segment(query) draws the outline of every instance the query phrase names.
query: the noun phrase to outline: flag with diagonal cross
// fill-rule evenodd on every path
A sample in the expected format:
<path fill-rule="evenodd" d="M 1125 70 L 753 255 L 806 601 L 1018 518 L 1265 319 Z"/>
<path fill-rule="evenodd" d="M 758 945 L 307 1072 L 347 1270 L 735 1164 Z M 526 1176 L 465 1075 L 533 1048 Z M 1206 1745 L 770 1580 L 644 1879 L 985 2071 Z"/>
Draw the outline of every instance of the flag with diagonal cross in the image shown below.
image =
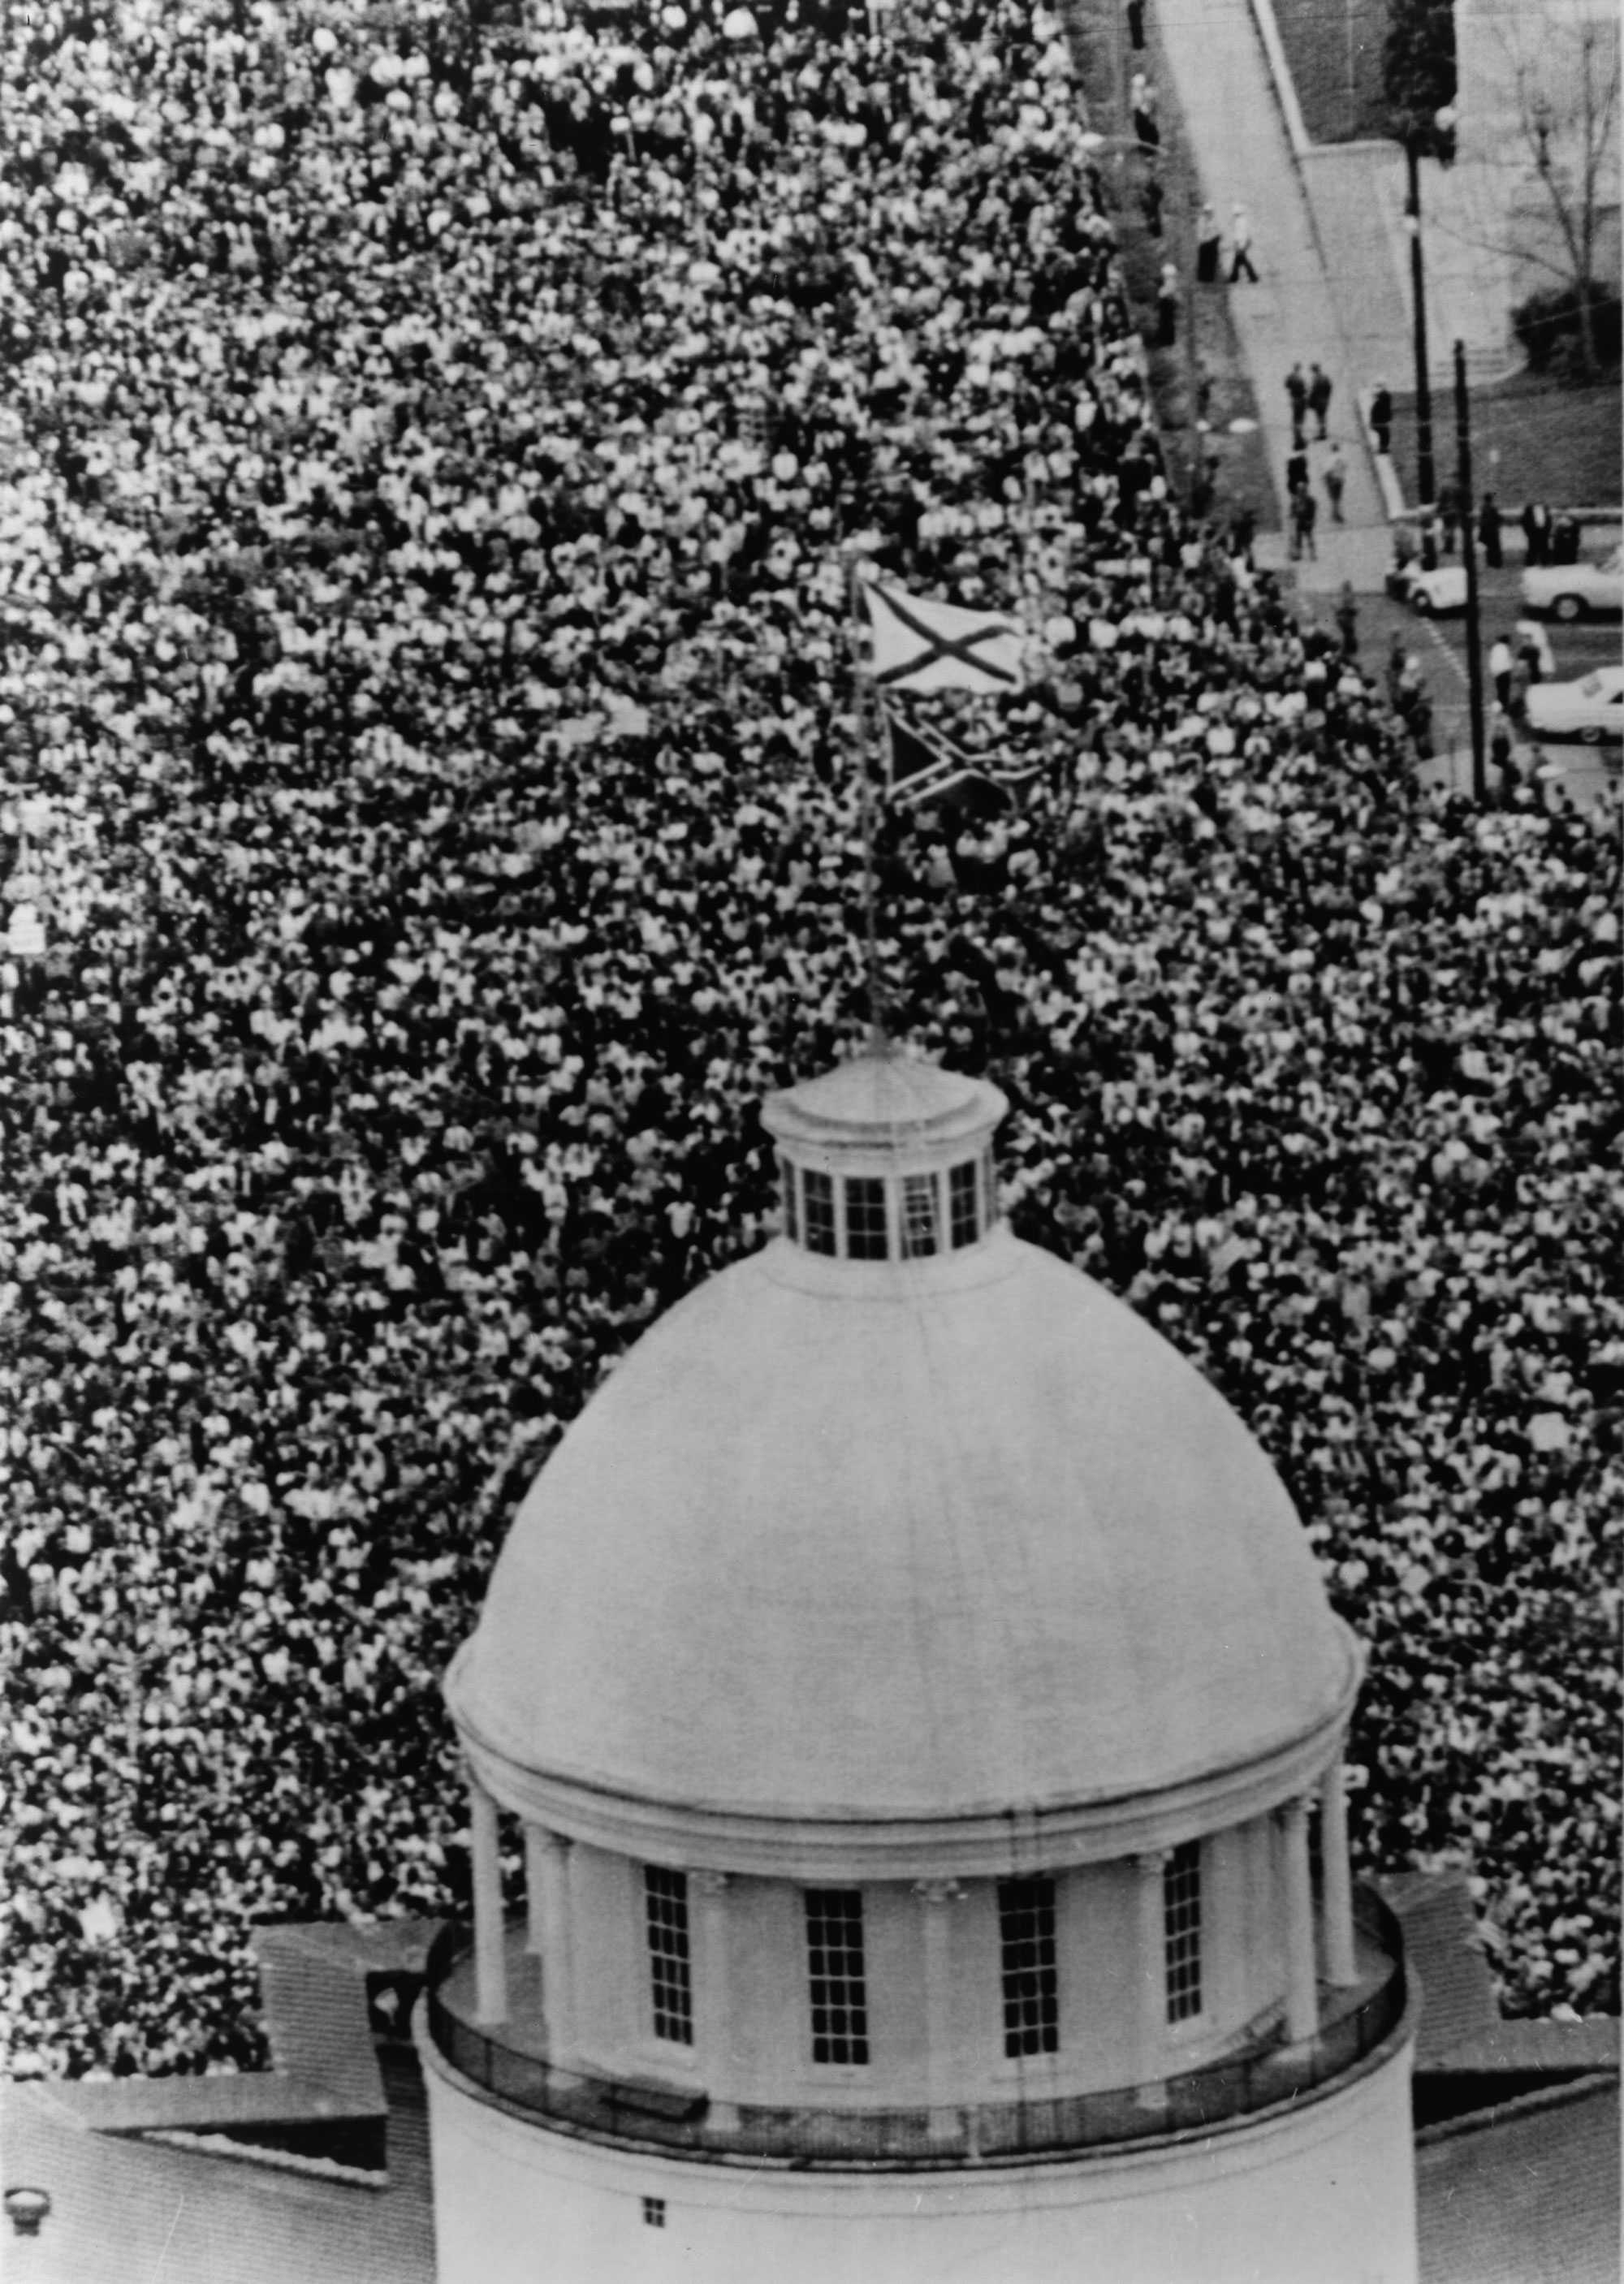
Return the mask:
<path fill-rule="evenodd" d="M 937 691 L 953 690 L 986 693 L 1016 689 L 1023 685 L 1024 635 L 1020 622 L 1013 616 L 918 598 L 894 586 L 872 579 L 863 585 L 873 637 L 873 679 L 878 690 Z"/>

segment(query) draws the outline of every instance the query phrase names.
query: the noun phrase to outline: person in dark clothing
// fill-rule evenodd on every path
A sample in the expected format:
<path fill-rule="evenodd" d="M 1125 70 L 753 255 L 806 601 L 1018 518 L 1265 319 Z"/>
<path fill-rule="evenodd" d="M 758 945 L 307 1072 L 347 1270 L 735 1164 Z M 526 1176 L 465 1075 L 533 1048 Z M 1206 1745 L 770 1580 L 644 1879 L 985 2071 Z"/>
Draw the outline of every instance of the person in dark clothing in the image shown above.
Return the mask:
<path fill-rule="evenodd" d="M 1201 284 L 1211 284 L 1219 280 L 1221 252 L 1221 231 L 1214 211 L 1209 204 L 1203 204 L 1197 223 L 1196 281 Z"/>
<path fill-rule="evenodd" d="M 1525 537 L 1526 564 L 1531 567 L 1542 567 L 1549 561 L 1550 512 L 1542 503 L 1526 503 L 1520 520 Z"/>
<path fill-rule="evenodd" d="M 1356 599 L 1350 582 L 1345 581 L 1339 593 L 1335 614 L 1345 656 L 1354 660 L 1358 653 L 1358 615 Z"/>
<path fill-rule="evenodd" d="M 1502 517 L 1493 493 L 1485 493 L 1480 503 L 1478 534 L 1483 550 L 1486 567 L 1497 570 L 1502 566 Z"/>
<path fill-rule="evenodd" d="M 1295 449 L 1305 442 L 1305 422 L 1308 395 L 1308 387 L 1299 364 L 1289 372 L 1284 383 L 1291 407 L 1292 442 Z"/>
<path fill-rule="evenodd" d="M 1371 402 L 1369 417 L 1377 453 L 1383 458 L 1390 455 L 1394 403 L 1390 390 L 1385 383 L 1378 387 Z"/>
<path fill-rule="evenodd" d="M 1142 51 L 1145 46 L 1145 10 L 1144 0 L 1126 0 L 1126 12 L 1131 45 L 1135 51 Z"/>
<path fill-rule="evenodd" d="M 1318 559 L 1314 534 L 1317 520 L 1317 505 L 1311 490 L 1306 482 L 1291 495 L 1291 554 L 1294 559 L 1303 554 L 1310 559 Z"/>
<path fill-rule="evenodd" d="M 1153 174 L 1147 178 L 1140 195 L 1141 207 L 1148 232 L 1154 239 L 1160 239 L 1163 234 L 1162 215 L 1165 199 L 1165 194 L 1159 179 Z"/>
<path fill-rule="evenodd" d="M 1446 556 L 1454 554 L 1456 532 L 1462 517 L 1463 505 L 1458 484 L 1447 478 L 1439 487 L 1436 504 L 1440 532 L 1440 551 Z"/>
<path fill-rule="evenodd" d="M 1307 485 L 1309 471 L 1308 457 L 1306 447 L 1299 442 L 1296 443 L 1285 464 L 1285 472 L 1289 497 L 1293 497 Z"/>
<path fill-rule="evenodd" d="M 1339 444 L 1332 444 L 1322 471 L 1322 481 L 1330 505 L 1332 521 L 1340 523 L 1344 520 L 1342 504 L 1346 480 L 1346 464 Z"/>
<path fill-rule="evenodd" d="M 1307 404 L 1316 421 L 1318 438 L 1322 441 L 1328 437 L 1328 413 L 1335 386 L 1318 363 L 1311 365 L 1307 388 Z"/>
<path fill-rule="evenodd" d="M 1173 346 L 1176 340 L 1177 317 L 1180 286 L 1176 267 L 1171 262 L 1164 263 L 1157 286 L 1156 301 L 1157 323 L 1156 340 L 1158 346 L 1165 348 Z"/>

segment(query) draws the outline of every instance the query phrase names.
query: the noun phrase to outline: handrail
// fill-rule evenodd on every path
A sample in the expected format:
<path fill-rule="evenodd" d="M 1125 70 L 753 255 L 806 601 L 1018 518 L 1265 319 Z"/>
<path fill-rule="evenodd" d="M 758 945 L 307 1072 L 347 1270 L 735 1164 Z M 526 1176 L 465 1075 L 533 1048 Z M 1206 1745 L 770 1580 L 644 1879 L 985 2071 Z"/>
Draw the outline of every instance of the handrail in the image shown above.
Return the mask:
<path fill-rule="evenodd" d="M 934 2161 L 962 2164 L 1041 2155 L 1212 2127 L 1306 2095 L 1343 2075 L 1382 2045 L 1403 2020 L 1409 1991 L 1398 1921 L 1379 1897 L 1361 1889 L 1357 1917 L 1393 1963 L 1380 1984 L 1356 2006 L 1328 2018 L 1312 2038 L 1289 2045 L 1279 2031 L 1201 2068 L 1171 2077 L 1147 2094 L 1134 2086 L 933 2108 L 919 2105 L 858 2109 L 822 2106 L 715 2105 L 702 2089 L 671 2090 L 561 2068 L 459 2018 L 443 2001 L 443 1980 L 467 1950 L 450 1926 L 435 1939 L 428 1963 L 427 2021 L 433 2045 L 461 2076 L 507 2104 L 589 2137 L 631 2140 L 695 2155 L 804 2164 Z"/>

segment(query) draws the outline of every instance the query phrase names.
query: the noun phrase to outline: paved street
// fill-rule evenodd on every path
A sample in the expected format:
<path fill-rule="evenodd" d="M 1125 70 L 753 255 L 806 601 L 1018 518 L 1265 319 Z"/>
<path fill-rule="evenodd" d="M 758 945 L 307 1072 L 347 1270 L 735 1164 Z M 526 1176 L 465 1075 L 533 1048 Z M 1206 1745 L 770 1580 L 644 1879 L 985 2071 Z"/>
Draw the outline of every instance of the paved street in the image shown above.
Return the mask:
<path fill-rule="evenodd" d="M 1429 621 L 1385 598 L 1384 580 L 1393 559 L 1392 535 L 1357 409 L 1359 392 L 1382 379 L 1402 382 L 1408 364 L 1408 315 L 1396 257 L 1378 226 L 1369 168 L 1384 161 L 1379 145 L 1295 153 L 1251 0 L 1203 0 L 1203 5 L 1150 7 L 1153 61 L 1175 92 L 1204 192 L 1227 231 L 1234 202 L 1244 204 L 1252 218 L 1259 282 L 1227 287 L 1236 332 L 1248 363 L 1281 501 L 1290 431 L 1283 379 L 1292 364 L 1320 361 L 1335 383 L 1331 425 L 1350 465 L 1343 526 L 1327 523 L 1322 494 L 1317 561 L 1290 564 L 1283 534 L 1263 536 L 1258 559 L 1293 577 L 1304 613 L 1329 619 L 1333 599 L 1346 580 L 1360 598 L 1361 652 L 1368 661 L 1384 659 L 1395 630 L 1420 659 L 1434 711 L 1439 776 L 1471 785 L 1469 710 L 1463 619 Z M 1593 800 L 1617 765 L 1617 754 L 1566 743 L 1523 752 L 1523 765 L 1546 769 L 1579 800 Z M 1549 628 L 1558 679 L 1571 678 L 1621 655 L 1618 622 Z M 1481 575 L 1483 649 L 1520 617 L 1515 567 Z M 1310 448 L 1315 489 L 1323 448 Z"/>

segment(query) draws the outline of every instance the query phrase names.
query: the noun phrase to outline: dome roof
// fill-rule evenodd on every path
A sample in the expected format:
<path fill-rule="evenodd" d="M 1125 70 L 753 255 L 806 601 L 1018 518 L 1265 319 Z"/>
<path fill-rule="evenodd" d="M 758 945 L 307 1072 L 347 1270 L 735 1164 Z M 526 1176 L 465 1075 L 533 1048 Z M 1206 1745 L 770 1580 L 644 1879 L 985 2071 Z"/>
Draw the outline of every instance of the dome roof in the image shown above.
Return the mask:
<path fill-rule="evenodd" d="M 1356 1651 L 1327 1603 L 1306 1539 L 1282 1483 L 1235 1412 L 1155 1331 L 1082 1273 L 1000 1230 L 963 1253 L 906 1263 L 820 1260 L 782 1240 L 701 1286 L 636 1344 L 567 1433 L 521 1507 L 494 1573 L 482 1618 L 447 1682 L 452 1712 L 470 1740 L 524 1769 L 639 1801 L 775 1819 L 942 1819 L 1118 1800 L 1235 1768 L 1302 1739 L 1346 1705 Z"/>

